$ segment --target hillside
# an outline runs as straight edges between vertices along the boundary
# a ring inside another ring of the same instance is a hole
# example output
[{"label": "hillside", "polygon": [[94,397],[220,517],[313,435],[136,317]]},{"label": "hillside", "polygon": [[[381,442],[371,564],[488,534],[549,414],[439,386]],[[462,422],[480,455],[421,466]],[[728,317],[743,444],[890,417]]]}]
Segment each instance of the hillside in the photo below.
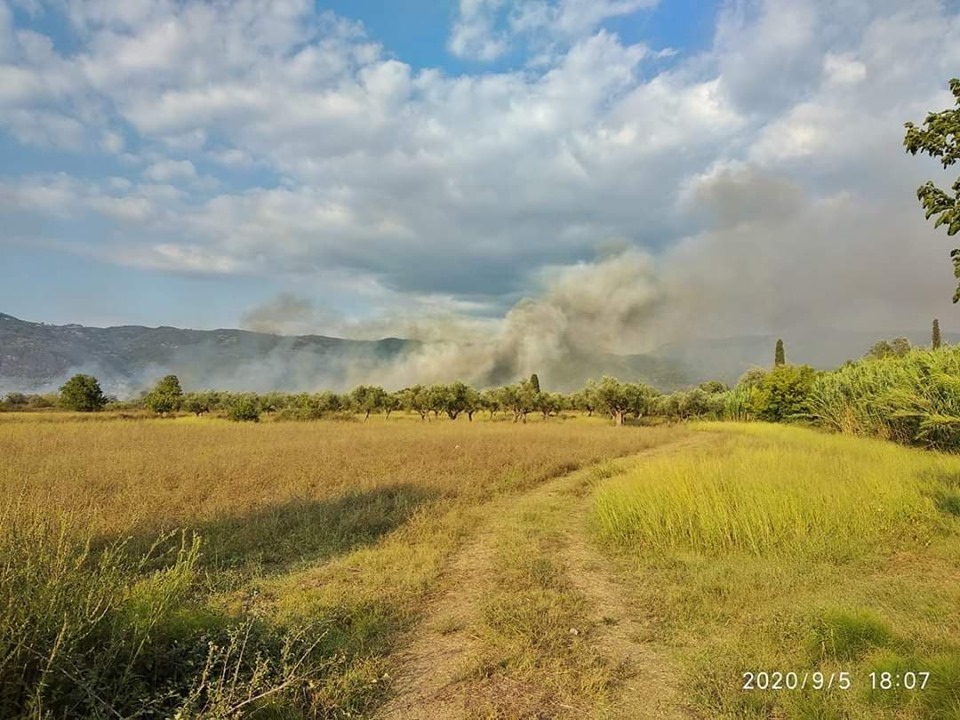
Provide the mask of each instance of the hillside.
[{"label": "hillside", "polygon": [[186,387],[260,391],[313,389],[317,384],[337,388],[345,381],[350,365],[389,361],[411,348],[411,342],[392,338],[375,341],[356,341],[320,336],[287,337],[239,330],[222,329],[206,331],[161,327],[126,326],[101,328],[72,325],[58,326],[24,321],[0,313],[0,390],[45,391],[58,387],[70,374],[83,371],[96,375],[107,392],[123,395],[138,391],[169,371],[178,374]]},{"label": "hillside", "polygon": [[[374,341],[360,341],[316,335],[285,336],[231,329],[194,330],[165,327],[124,326],[103,328],[30,322],[0,313],[0,394],[13,391],[40,392],[55,390],[74,372],[87,372],[97,376],[106,392],[123,397],[135,394],[169,372],[177,374],[187,389],[314,391],[321,388],[344,390],[359,382],[381,382],[382,371],[423,346],[418,341],[390,338]],[[731,384],[750,366],[770,364],[776,337],[760,335],[718,339],[698,339],[663,347],[649,354],[572,357],[538,370],[551,389],[566,391],[578,388],[589,379],[606,374],[629,380],[642,380],[666,392],[714,378]],[[878,338],[904,335],[917,345],[927,342],[926,332],[876,333],[844,333],[822,330],[784,336],[788,360],[821,368],[834,368],[848,359],[862,356]],[[500,384],[518,379],[511,376],[481,379],[477,384]],[[958,342],[960,335],[944,333],[944,342]]]}]

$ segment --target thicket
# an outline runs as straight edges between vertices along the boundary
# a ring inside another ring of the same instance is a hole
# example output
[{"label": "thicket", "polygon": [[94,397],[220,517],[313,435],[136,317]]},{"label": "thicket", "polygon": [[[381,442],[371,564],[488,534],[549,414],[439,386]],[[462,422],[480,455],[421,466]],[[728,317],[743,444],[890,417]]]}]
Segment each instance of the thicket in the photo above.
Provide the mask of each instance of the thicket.
[{"label": "thicket", "polygon": [[890,439],[898,442],[941,449],[960,449],[960,347],[942,347],[938,349],[914,349],[903,355],[889,355],[848,364],[832,372],[819,374],[811,387],[808,400],[809,417],[820,425],[842,432]]}]

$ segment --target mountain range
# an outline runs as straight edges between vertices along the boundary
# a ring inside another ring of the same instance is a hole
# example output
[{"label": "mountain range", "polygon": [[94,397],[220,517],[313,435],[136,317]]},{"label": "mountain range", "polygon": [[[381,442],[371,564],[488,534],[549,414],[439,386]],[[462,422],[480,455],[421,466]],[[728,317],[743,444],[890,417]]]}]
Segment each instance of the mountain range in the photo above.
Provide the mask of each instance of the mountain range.
[{"label": "mountain range", "polygon": [[[375,383],[378,369],[399,361],[422,347],[420,342],[391,337],[371,342],[314,335],[286,336],[232,329],[196,330],[162,327],[122,326],[105,328],[28,322],[0,312],[0,395],[10,392],[45,392],[56,390],[72,373],[85,372],[97,376],[106,392],[121,397],[133,396],[167,373],[177,374],[186,389],[314,391],[323,388],[344,390],[362,378]],[[651,353],[632,355],[601,354],[591,358],[571,358],[563,363],[562,379],[554,389],[569,390],[582,385],[587,379],[607,374],[630,380],[642,380],[666,391],[716,378],[731,384],[749,367],[770,365],[776,338],[770,334],[716,339],[696,339],[664,346]],[[927,332],[872,333],[819,330],[784,334],[788,360],[826,369],[863,355],[876,340],[903,335],[916,345],[928,342]],[[958,342],[959,334],[944,333],[944,342]]]}]

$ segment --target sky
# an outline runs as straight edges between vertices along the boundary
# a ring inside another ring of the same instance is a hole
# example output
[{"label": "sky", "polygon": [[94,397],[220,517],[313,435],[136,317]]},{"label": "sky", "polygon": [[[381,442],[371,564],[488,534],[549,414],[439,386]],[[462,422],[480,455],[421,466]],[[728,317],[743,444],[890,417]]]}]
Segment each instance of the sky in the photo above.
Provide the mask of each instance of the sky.
[{"label": "sky", "polygon": [[[609,349],[641,350],[691,334],[710,337],[777,332],[782,328],[916,329],[938,316],[945,330],[960,330],[947,235],[925,221],[914,191],[927,178],[948,186],[953,180],[935,161],[903,153],[903,123],[952,105],[946,81],[960,74],[960,4],[954,0],[458,0],[338,0],[326,3],[303,0],[0,0],[0,312],[47,323],[171,325],[196,328],[241,327],[286,333],[312,332],[355,337],[464,335],[498,331],[532,299],[562,298],[559,323],[588,327],[591,318],[565,316],[586,291],[589,308],[628,297]],[[618,340],[625,316],[635,331]]]}]

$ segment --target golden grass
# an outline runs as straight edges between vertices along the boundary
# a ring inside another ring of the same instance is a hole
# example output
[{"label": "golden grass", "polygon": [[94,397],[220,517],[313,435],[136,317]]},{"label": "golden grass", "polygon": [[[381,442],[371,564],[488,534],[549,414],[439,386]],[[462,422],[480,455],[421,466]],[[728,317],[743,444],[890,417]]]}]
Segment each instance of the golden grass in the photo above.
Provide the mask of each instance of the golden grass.
[{"label": "golden grass", "polygon": [[366,423],[338,422],[238,424],[212,419],[80,422],[31,421],[0,417],[0,504],[16,500],[54,513],[68,512],[83,519],[98,533],[128,533],[135,529],[153,531],[185,524],[242,516],[289,502],[312,503],[388,487],[412,487],[422,496],[479,500],[498,492],[521,489],[543,479],[601,459],[635,452],[668,437],[670,431],[653,429],[612,432],[605,422],[515,424],[442,420],[428,423],[376,418]]},{"label": "golden grass", "polygon": [[[290,716],[366,717],[386,691],[383,670],[398,638],[418,618],[447,561],[483,516],[486,501],[520,492],[573,469],[661,444],[683,433],[674,429],[614,429],[602,420],[519,424],[467,420],[422,422],[394,416],[389,421],[237,424],[209,418],[72,420],[64,414],[38,414],[0,422],[0,567],[3,583],[0,606],[0,648],[12,651],[0,665],[0,708],[52,713],[134,711],[145,686],[126,682],[127,692],[96,683],[113,656],[137,669],[154,654],[162,656],[175,692],[162,701],[165,713],[201,700],[205,708],[195,716],[225,717],[247,688],[283,689],[270,697]],[[238,687],[214,687],[182,674],[186,661],[199,672],[205,665],[246,678]],[[162,532],[181,527],[200,536],[199,554],[184,558],[174,536],[140,561]],[[98,597],[107,614],[92,616],[71,606],[71,596]],[[149,622],[149,644],[130,647],[130,627],[142,627]],[[29,608],[12,596],[14,587],[38,587]],[[248,645],[255,659],[236,666],[238,650]],[[290,643],[310,657],[306,665],[288,655]],[[52,566],[44,550],[69,560]],[[88,682],[76,672],[88,667],[97,671]],[[32,628],[29,648],[22,646],[23,628]],[[31,674],[19,671],[24,657],[32,659]],[[110,693],[110,704],[90,699]],[[85,538],[92,538],[93,554],[84,549]]]}]

